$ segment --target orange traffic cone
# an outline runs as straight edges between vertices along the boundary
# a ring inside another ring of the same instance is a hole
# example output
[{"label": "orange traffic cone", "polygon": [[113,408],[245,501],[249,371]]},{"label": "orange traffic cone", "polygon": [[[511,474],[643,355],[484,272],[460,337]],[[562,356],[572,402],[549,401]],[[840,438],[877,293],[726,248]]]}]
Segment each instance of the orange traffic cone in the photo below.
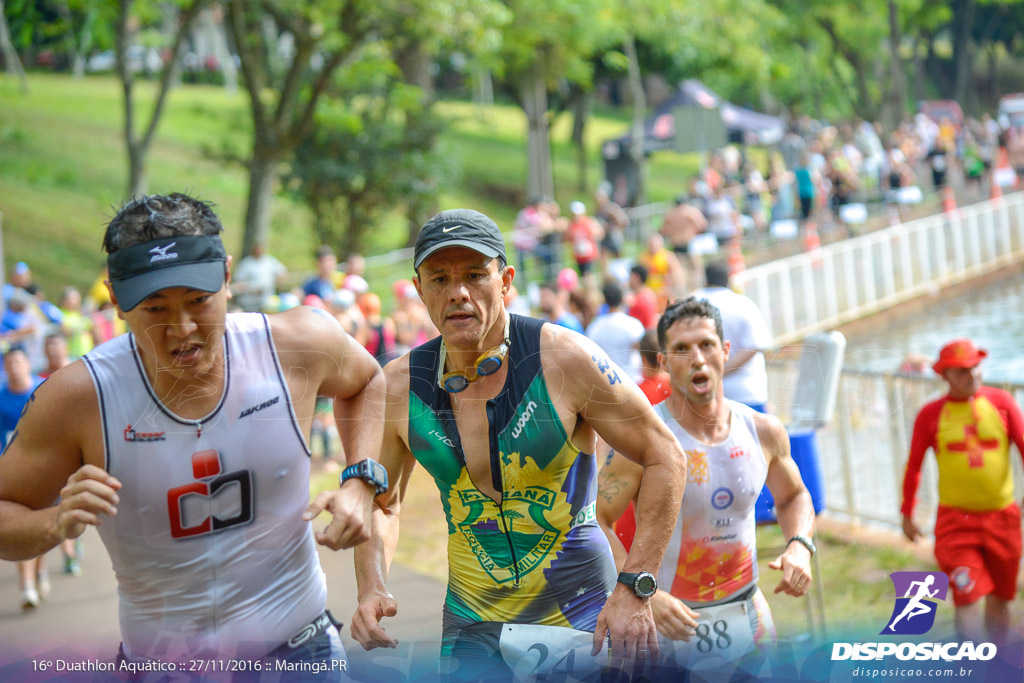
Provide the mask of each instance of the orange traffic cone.
[{"label": "orange traffic cone", "polygon": [[741,248],[741,239],[738,233],[729,241],[727,264],[730,280],[734,290],[742,293],[743,287],[743,274],[745,271],[745,263]]},{"label": "orange traffic cone", "polygon": [[804,238],[803,243],[805,252],[811,253],[815,253],[812,263],[816,268],[821,266],[822,261],[818,251],[821,245],[819,235],[815,223],[811,221],[807,221],[804,228]]},{"label": "orange traffic cone", "polygon": [[942,201],[943,211],[952,218],[959,218],[958,208],[956,203],[956,199],[952,187],[948,185],[943,187],[942,194]]},{"label": "orange traffic cone", "polygon": [[820,247],[820,239],[814,222],[808,221],[805,226],[805,231],[803,244],[806,252],[812,251]]},{"label": "orange traffic cone", "polygon": [[999,183],[995,182],[995,178],[993,176],[990,180],[990,201],[995,205],[1001,204],[1003,195]]}]

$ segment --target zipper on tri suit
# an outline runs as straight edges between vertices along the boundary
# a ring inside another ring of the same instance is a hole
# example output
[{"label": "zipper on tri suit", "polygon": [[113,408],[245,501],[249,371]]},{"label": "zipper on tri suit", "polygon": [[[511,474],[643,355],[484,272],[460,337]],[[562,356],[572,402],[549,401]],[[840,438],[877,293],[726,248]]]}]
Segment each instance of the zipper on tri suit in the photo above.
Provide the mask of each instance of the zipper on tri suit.
[{"label": "zipper on tri suit", "polygon": [[486,409],[488,420],[488,428],[491,466],[492,470],[492,481],[494,471],[498,471],[502,486],[499,492],[501,499],[496,504],[499,510],[503,532],[506,538],[509,547],[513,571],[515,576],[513,586],[519,588],[521,579],[518,567],[518,562],[503,508],[504,492],[503,464],[501,462],[497,436],[494,427],[496,418],[493,399],[488,401]]}]

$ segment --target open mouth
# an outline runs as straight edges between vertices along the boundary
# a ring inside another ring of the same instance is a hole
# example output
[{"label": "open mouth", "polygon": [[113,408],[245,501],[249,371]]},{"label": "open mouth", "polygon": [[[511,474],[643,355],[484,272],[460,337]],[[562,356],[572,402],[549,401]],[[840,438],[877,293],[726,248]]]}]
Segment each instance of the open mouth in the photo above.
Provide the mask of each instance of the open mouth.
[{"label": "open mouth", "polygon": [[690,376],[690,382],[694,389],[702,393],[710,389],[710,378],[705,372],[697,372]]},{"label": "open mouth", "polygon": [[177,364],[188,366],[193,364],[198,357],[201,351],[201,346],[197,344],[185,344],[171,352],[174,357]]}]

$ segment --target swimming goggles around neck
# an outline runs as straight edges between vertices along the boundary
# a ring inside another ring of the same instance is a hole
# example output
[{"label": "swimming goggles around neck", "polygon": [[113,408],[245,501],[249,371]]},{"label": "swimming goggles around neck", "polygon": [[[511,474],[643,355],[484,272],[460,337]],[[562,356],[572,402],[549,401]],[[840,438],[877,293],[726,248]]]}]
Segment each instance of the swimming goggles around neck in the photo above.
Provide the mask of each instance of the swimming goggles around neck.
[{"label": "swimming goggles around neck", "polygon": [[445,365],[446,357],[446,347],[442,339],[440,350],[440,360],[438,368],[438,385],[443,389],[451,393],[459,393],[467,389],[470,384],[499,371],[508,353],[510,345],[510,316],[506,313],[504,333],[504,339],[502,343],[480,355],[476,361],[470,373],[465,374],[455,371],[449,372],[442,375]]}]

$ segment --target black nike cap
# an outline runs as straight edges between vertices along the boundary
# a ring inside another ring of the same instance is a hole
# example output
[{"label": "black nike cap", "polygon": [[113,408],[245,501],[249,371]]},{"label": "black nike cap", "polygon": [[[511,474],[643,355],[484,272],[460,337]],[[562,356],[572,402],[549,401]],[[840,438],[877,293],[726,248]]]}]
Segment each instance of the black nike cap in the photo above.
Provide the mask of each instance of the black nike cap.
[{"label": "black nike cap", "polygon": [[425,223],[418,234],[414,251],[414,268],[418,269],[424,260],[434,253],[445,248],[459,246],[471,249],[491,258],[501,258],[503,263],[507,263],[504,238],[497,224],[489,217],[477,211],[469,209],[454,209],[441,212]]}]

